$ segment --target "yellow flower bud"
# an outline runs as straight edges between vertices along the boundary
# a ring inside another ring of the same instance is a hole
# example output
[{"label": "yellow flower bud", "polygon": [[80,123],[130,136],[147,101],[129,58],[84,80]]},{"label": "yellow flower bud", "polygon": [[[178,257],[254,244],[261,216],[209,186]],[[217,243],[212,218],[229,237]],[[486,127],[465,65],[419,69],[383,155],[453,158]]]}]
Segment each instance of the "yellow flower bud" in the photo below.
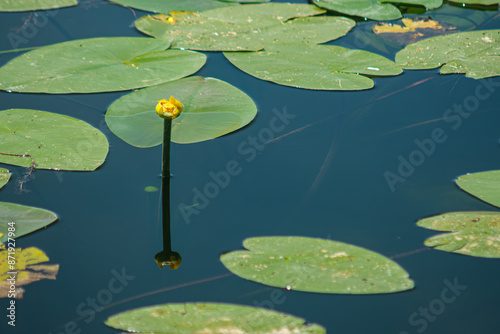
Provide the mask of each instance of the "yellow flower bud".
[{"label": "yellow flower bud", "polygon": [[173,119],[179,116],[179,115],[183,109],[183,106],[181,102],[177,100],[172,96],[171,96],[169,100],[164,99],[160,100],[158,100],[158,103],[156,107],[156,112],[160,117]]}]

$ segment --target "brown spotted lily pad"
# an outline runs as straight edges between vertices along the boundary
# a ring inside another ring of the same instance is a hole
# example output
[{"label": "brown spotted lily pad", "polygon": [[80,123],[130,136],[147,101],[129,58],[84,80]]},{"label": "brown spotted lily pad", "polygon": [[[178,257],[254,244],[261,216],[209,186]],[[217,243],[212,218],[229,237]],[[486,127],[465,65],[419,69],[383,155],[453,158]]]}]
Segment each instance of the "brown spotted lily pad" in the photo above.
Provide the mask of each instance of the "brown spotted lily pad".
[{"label": "brown spotted lily pad", "polygon": [[425,245],[443,251],[478,257],[493,258],[500,258],[500,212],[452,212],[423,219],[417,222],[418,226],[433,230],[451,232],[436,235],[425,240]]},{"label": "brown spotted lily pad", "polygon": [[178,334],[207,333],[247,334],[254,333],[287,333],[320,334],[327,332],[321,325],[307,323],[304,319],[290,315],[266,309],[238,305],[214,303],[187,303],[183,304],[168,304],[136,309],[113,315],[104,324],[114,328],[135,333],[174,333]]},{"label": "brown spotted lily pad", "polygon": [[284,237],[265,237],[251,238],[244,240],[243,245],[247,250],[229,252],[221,256],[221,260],[228,270],[245,279],[276,287],[285,288],[289,290],[323,293],[352,294],[367,294],[390,293],[412,289],[414,285],[407,272],[399,265],[387,257],[363,248],[336,241],[321,239],[302,237],[282,236]]}]

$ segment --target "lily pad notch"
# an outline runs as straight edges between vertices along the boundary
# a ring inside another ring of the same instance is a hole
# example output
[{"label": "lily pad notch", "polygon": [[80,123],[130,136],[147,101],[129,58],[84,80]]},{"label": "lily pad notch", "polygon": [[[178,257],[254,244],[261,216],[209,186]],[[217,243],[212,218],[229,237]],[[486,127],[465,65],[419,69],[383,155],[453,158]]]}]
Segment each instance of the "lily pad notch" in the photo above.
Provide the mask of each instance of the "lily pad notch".
[{"label": "lily pad notch", "polygon": [[162,97],[167,93],[183,103],[184,107],[180,116],[172,120],[171,139],[174,143],[186,144],[201,142],[219,137],[240,129],[250,123],[255,117],[257,113],[257,107],[251,98],[239,89],[219,79],[194,76],[142,89],[124,96],[113,103],[108,109],[105,116],[105,121],[112,132],[121,139],[133,146],[145,148],[158,145],[163,142],[164,124],[152,108],[157,103],[158,97]]},{"label": "lily pad notch", "polygon": [[495,30],[483,30],[463,32],[433,37],[408,45],[396,54],[396,63],[406,69],[427,69],[440,68],[440,74],[465,73],[468,78],[479,79],[486,78],[500,75],[500,29]]},{"label": "lily pad notch", "polygon": [[234,251],[221,255],[220,259],[226,268],[236,275],[248,280],[275,287],[307,292],[345,294],[374,294],[399,292],[412,289],[415,285],[405,270],[391,259],[363,248],[336,241],[304,237],[280,236],[276,237],[260,237],[244,239],[243,246],[247,249],[243,251]]},{"label": "lily pad notch", "polygon": [[416,225],[424,228],[439,231],[450,232],[436,235],[425,240],[425,245],[442,251],[471,256],[489,258],[500,258],[500,212],[477,211],[479,212],[452,212],[434,216],[419,220]]}]

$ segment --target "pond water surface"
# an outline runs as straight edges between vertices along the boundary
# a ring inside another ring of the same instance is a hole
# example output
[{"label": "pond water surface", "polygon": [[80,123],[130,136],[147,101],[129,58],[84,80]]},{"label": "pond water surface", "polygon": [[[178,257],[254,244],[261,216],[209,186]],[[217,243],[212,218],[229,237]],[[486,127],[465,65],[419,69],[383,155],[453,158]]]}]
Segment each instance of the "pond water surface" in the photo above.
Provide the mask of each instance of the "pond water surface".
[{"label": "pond water surface", "polygon": [[[499,330],[499,260],[462,256],[424,248],[423,241],[436,232],[417,227],[416,220],[448,211],[498,210],[458,189],[453,180],[461,174],[497,169],[500,165],[499,78],[492,78],[495,91],[455,128],[442,115],[456,104],[462,104],[483,82],[456,75],[439,75],[438,70],[408,71],[397,77],[376,78],[374,89],[356,92],[311,91],[287,87],[256,79],[236,69],[219,53],[208,53],[208,62],[196,75],[219,78],[241,89],[255,101],[259,110],[257,118],[241,131],[210,141],[187,145],[172,144],[171,167],[172,248],[182,255],[182,264],[178,270],[159,269],[153,257],[162,247],[159,192],[147,193],[144,187],[161,185],[161,146],[145,149],[131,147],[112,134],[104,123],[104,112],[113,101],[129,92],[78,95],[0,94],[1,109],[18,108],[46,110],[82,119],[105,132],[111,145],[105,164],[93,173],[37,170],[21,194],[16,182],[26,170],[14,166],[0,165],[14,172],[13,180],[0,191],[0,200],[44,208],[58,213],[59,220],[47,228],[17,240],[20,247],[35,246],[45,251],[51,262],[61,264],[56,281],[45,280],[26,286],[25,298],[17,302],[16,328],[8,327],[5,315],[0,317],[0,333],[118,333],[102,324],[108,316],[128,309],[164,303],[205,301],[269,307],[325,326],[329,333],[494,333]],[[362,296],[315,294],[274,289],[233,276],[219,261],[221,253],[242,248],[242,241],[249,236],[296,235],[336,240],[360,246],[394,258],[415,280],[415,289],[397,294]],[[75,39],[108,36],[142,36],[133,26],[134,19],[145,14],[101,1],[83,1],[79,6],[53,11],[48,22],[22,43],[13,47],[5,32],[20,30],[28,13],[1,13],[0,50],[40,46]],[[237,161],[241,169],[197,214],[185,219],[178,208],[181,204],[192,205],[194,194],[212,180],[209,174],[223,171],[231,160]],[[428,140],[436,127],[443,130],[447,138],[400,182],[390,185],[384,176],[387,171],[397,174],[400,161],[419,149],[414,140]],[[269,128],[279,114],[282,127],[272,135],[278,139],[262,144],[262,129]],[[356,49],[364,45],[351,34],[330,43]],[[487,21],[476,29],[500,28],[499,18]],[[443,290],[449,298],[450,285],[456,287],[454,301],[443,303]],[[0,54],[1,65],[20,53]],[[250,153],[251,137],[255,137],[262,146]],[[109,284],[118,274],[121,278],[111,294]],[[366,31],[374,22],[359,23],[356,29]],[[6,314],[7,299],[3,299],[0,314]],[[394,60],[396,49],[382,55]],[[383,54],[367,44],[364,49]],[[240,144],[249,149],[242,153]]]}]

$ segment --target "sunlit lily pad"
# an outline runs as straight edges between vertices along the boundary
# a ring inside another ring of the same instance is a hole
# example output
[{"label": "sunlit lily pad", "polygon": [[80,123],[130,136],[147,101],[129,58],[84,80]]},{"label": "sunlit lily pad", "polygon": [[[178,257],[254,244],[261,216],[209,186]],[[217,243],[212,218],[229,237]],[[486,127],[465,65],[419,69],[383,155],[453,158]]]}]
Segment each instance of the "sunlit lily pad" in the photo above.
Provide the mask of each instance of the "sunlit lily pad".
[{"label": "sunlit lily pad", "polygon": [[290,315],[266,309],[238,305],[214,303],[187,303],[183,304],[168,304],[136,309],[113,315],[104,324],[117,329],[137,333],[176,333],[180,334],[203,333],[236,333],[240,334],[261,333],[294,333],[313,334],[326,333],[325,329],[319,325],[306,323],[304,319]]},{"label": "sunlit lily pad", "polygon": [[494,258],[500,258],[500,213],[496,212],[452,212],[423,219],[418,221],[417,225],[429,229],[440,231],[448,231],[453,233],[445,233],[434,236],[425,240],[425,245],[443,251],[479,257]]},{"label": "sunlit lily pad", "polygon": [[0,243],[5,242],[9,236],[9,228],[15,227],[14,237],[10,236],[11,238],[15,239],[47,226],[57,220],[57,215],[50,211],[38,208],[11,203],[0,202],[0,234],[4,234],[0,239]]},{"label": "sunlit lily pad", "polygon": [[359,90],[372,88],[374,84],[373,80],[360,74],[376,76],[391,76],[400,74],[402,70],[397,64],[382,56],[367,51],[347,49],[339,46],[323,45],[311,45],[281,44],[267,47],[265,51],[249,52],[225,52],[224,54],[231,63],[243,71],[260,79],[271,81],[278,84],[300,88],[320,90]]},{"label": "sunlit lily pad", "polygon": [[109,107],[105,119],[108,126],[113,133],[129,144],[138,147],[151,147],[163,143],[163,119],[158,116],[155,111],[157,100],[173,96],[183,104],[184,108],[180,116],[172,120],[172,141],[176,143],[195,143],[215,138],[234,131],[248,124],[256,116],[257,108],[251,98],[235,87],[223,81],[214,78],[191,77],[140,90],[120,98]]},{"label": "sunlit lily pad", "polygon": [[2,188],[9,180],[11,176],[11,174],[7,169],[1,168],[0,169],[0,188]]},{"label": "sunlit lily pad", "polygon": [[500,30],[484,30],[476,31],[464,32],[429,38],[407,46],[396,54],[396,62],[406,69],[430,69],[440,67],[440,74],[461,73],[465,73],[467,77],[478,79],[500,75]]},{"label": "sunlit lily pad", "polygon": [[0,68],[0,90],[23,92],[54,93],[85,93],[126,90],[154,85],[181,78],[194,73],[204,65],[206,58],[204,54],[189,51],[171,50],[163,51],[169,47],[169,42],[151,38],[123,37],[111,37],[76,40],[42,47],[26,53],[12,60]]},{"label": "sunlit lily pad", "polygon": [[500,207],[500,170],[495,170],[493,171],[482,172],[463,175],[457,178],[455,182],[461,189],[493,206]]},{"label": "sunlit lily pad", "polygon": [[165,13],[172,11],[203,11],[216,8],[238,5],[238,3],[218,1],[218,0],[144,0],[112,0],[111,2],[125,6],[152,12]]},{"label": "sunlit lily pad", "polygon": [[292,290],[323,293],[354,294],[367,294],[390,293],[412,289],[415,285],[405,270],[392,260],[374,252],[355,246],[335,241],[302,237],[261,237],[245,239],[242,245],[248,250],[229,252],[221,256],[222,263],[233,273],[243,278],[276,287]]},{"label": "sunlit lily pad", "polygon": [[290,42],[312,44],[323,43],[343,36],[355,25],[354,21],[348,18],[327,16],[317,17],[309,17],[325,12],[312,5],[298,4],[277,4],[249,5],[230,8],[221,8],[199,13],[173,13],[169,16],[164,14],[143,17],[136,21],[136,27],[146,34],[171,41],[173,48],[179,48],[199,50],[226,51],[259,50],[268,44]]},{"label": "sunlit lily pad", "polygon": [[0,11],[31,11],[43,9],[49,9],[62,7],[73,6],[78,4],[77,0],[0,0]]},{"label": "sunlit lily pad", "polygon": [[[50,279],[55,280],[60,266],[56,264],[48,265],[39,264],[50,260],[43,251],[35,247],[31,247],[23,249],[19,248],[14,248],[9,246],[7,250],[0,250],[0,298],[12,298],[12,293],[10,287],[10,283],[7,279],[12,278],[12,272],[16,272],[15,279],[15,289],[14,298],[22,298],[24,291],[21,287],[34,282],[44,279]],[[9,264],[9,259],[11,262],[13,257],[15,260],[15,265]]]},{"label": "sunlit lily pad", "polygon": [[313,0],[313,3],[322,8],[335,11],[346,14],[376,20],[392,20],[400,18],[402,15],[398,8],[390,3],[397,3],[422,6],[429,10],[436,9],[442,5],[442,0],[404,0],[398,1],[396,0],[392,1],[370,0],[360,0],[356,1],[348,0]]},{"label": "sunlit lily pad", "polygon": [[38,110],[18,109],[0,110],[0,162],[19,166],[30,167],[33,159],[36,168],[45,169],[87,171],[93,171],[103,163],[108,152],[109,144],[104,134],[84,121],[58,114]]}]

